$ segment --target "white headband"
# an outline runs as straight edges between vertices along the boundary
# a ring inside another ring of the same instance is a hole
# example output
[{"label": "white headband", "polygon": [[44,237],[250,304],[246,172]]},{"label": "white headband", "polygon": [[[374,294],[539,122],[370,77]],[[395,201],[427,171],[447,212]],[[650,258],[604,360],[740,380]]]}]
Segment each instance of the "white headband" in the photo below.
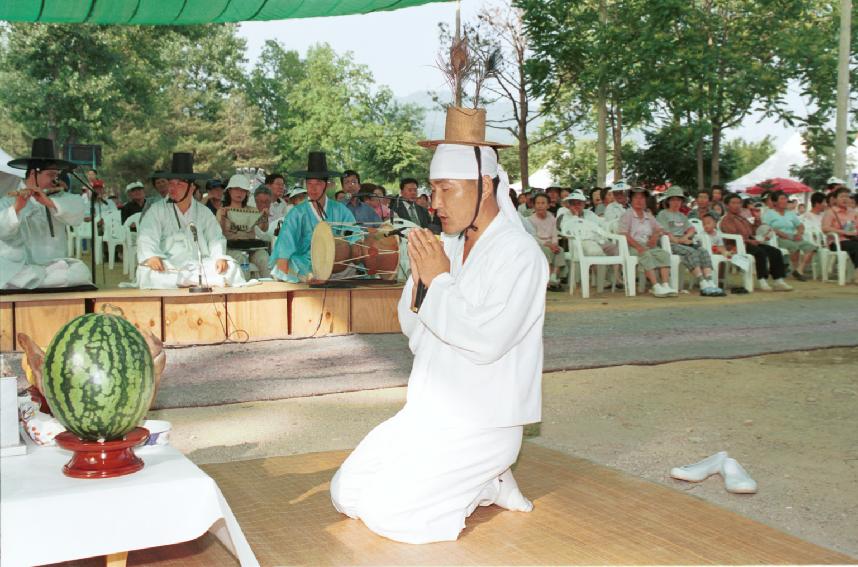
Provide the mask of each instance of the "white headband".
[{"label": "white headband", "polygon": [[[458,179],[477,180],[479,175],[474,147],[465,145],[451,144],[440,144],[436,149],[430,167],[430,180],[447,179]],[[497,193],[497,201],[502,215],[519,228],[525,230],[521,220],[509,196],[509,180],[506,172],[498,162],[497,152],[490,146],[480,146],[481,173],[492,178],[499,177],[500,181]]]},{"label": "white headband", "polygon": [[[430,167],[429,180],[446,179],[471,179],[476,180],[478,176],[478,170],[473,146],[453,144],[440,144],[436,149]],[[492,178],[496,177],[498,168],[497,154],[493,148],[486,146],[480,146],[482,173]]]}]

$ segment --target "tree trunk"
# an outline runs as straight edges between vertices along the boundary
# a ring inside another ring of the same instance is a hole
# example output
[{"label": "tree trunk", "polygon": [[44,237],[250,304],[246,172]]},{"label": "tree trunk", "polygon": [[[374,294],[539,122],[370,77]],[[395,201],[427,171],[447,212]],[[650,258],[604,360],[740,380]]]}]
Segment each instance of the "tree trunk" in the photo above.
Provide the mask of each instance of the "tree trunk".
[{"label": "tree trunk", "polygon": [[712,125],[712,145],[711,152],[712,150],[711,163],[711,184],[715,185],[720,183],[720,144],[722,129],[720,125]]},{"label": "tree trunk", "polygon": [[622,143],[622,111],[618,106],[613,114],[615,118],[612,124],[613,146],[613,162],[614,180],[617,181],[623,178]]},{"label": "tree trunk", "polygon": [[519,107],[518,134],[519,156],[521,179],[521,186],[523,191],[529,189],[529,147],[527,131],[527,119],[529,112],[528,99],[526,89],[524,88],[525,82],[521,80],[519,91]]},{"label": "tree trunk", "polygon": [[697,192],[699,193],[704,190],[704,168],[703,141],[703,137],[698,135],[696,146],[697,177]]},{"label": "tree trunk", "polygon": [[[607,133],[606,129],[607,117],[607,101],[606,88],[603,79],[598,88],[597,113],[597,186],[602,187],[605,185],[607,173]],[[600,22],[604,27],[607,23],[607,9],[605,0],[600,0],[599,4]]]}]

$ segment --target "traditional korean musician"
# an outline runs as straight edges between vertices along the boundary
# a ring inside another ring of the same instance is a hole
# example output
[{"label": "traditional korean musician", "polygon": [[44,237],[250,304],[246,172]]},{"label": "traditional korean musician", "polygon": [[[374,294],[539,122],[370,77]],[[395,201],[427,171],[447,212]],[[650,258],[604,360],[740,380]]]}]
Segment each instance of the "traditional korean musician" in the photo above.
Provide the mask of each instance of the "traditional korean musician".
[{"label": "traditional korean musician", "polygon": [[55,158],[53,140],[38,137],[33,142],[30,156],[9,161],[8,166],[26,171],[23,188],[0,199],[0,289],[25,289],[63,287],[91,284],[91,274],[87,266],[79,260],[67,257],[67,226],[76,226],[82,222],[86,213],[86,205],[80,196],[63,193],[56,181],[61,172],[75,167],[73,163]]},{"label": "traditional korean musician", "polygon": [[[332,502],[338,511],[363,521],[370,530],[394,540],[414,544],[456,539],[475,507],[494,504],[509,510],[530,511],[533,505],[520,493],[511,470],[521,447],[523,425],[540,421],[545,290],[549,275],[548,264],[537,243],[525,230],[508,195],[508,178],[498,163],[497,144],[485,141],[485,110],[450,107],[447,112],[445,139],[422,143],[435,149],[429,176],[433,191],[433,205],[442,224],[441,242],[428,229],[414,228],[407,238],[412,271],[399,302],[399,320],[414,355],[405,408],[373,430],[345,461],[331,482]],[[420,306],[416,282],[422,282],[428,290]]]},{"label": "traditional korean musician", "polygon": [[[270,277],[269,265],[268,241],[261,238],[269,227],[268,209],[248,208],[251,180],[245,174],[235,174],[230,178],[226,188],[227,193],[224,205],[218,211],[216,216],[227,242],[227,254],[237,261],[241,262],[241,255],[246,253],[250,261],[257,267],[259,277]],[[262,184],[259,188],[267,190],[270,205],[270,191]]]},{"label": "traditional korean musician", "polygon": [[193,198],[193,180],[207,179],[207,175],[193,172],[193,155],[189,153],[173,153],[171,170],[157,174],[169,181],[168,198],[156,201],[141,219],[138,232],[137,252],[140,265],[135,286],[146,289],[165,289],[196,286],[202,269],[203,283],[211,286],[237,286],[246,283],[234,260],[226,254],[226,240],[215,217],[207,207]]},{"label": "traditional korean musician", "polygon": [[[326,196],[328,180],[341,174],[328,169],[325,152],[311,151],[308,157],[308,170],[293,172],[292,176],[305,179],[308,199],[297,205],[289,211],[277,237],[270,260],[271,274],[276,279],[293,283],[312,280],[313,268],[311,260],[311,243],[314,229],[320,221],[331,223],[334,235],[341,238],[341,248],[346,247],[337,259],[343,260],[360,255],[360,252],[349,250],[347,244],[355,244],[362,239],[362,232],[347,225],[355,225],[355,218],[346,206]],[[330,279],[343,279],[360,275],[352,264],[332,274]]]}]

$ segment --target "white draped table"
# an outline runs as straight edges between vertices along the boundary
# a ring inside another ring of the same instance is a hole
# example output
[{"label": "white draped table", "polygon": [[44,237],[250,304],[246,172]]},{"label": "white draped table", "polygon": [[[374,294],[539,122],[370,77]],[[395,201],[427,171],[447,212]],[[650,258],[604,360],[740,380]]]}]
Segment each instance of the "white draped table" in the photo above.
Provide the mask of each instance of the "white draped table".
[{"label": "white draped table", "polygon": [[165,446],[140,448],[136,453],[145,461],[145,467],[137,473],[111,479],[74,479],[63,475],[62,468],[72,454],[57,447],[29,447],[28,455],[2,458],[0,465],[0,563],[4,567],[39,565],[97,556],[119,556],[121,562],[125,552],[194,540],[209,530],[236,556],[242,566],[259,566],[257,561],[229,506],[215,481],[173,447]]}]

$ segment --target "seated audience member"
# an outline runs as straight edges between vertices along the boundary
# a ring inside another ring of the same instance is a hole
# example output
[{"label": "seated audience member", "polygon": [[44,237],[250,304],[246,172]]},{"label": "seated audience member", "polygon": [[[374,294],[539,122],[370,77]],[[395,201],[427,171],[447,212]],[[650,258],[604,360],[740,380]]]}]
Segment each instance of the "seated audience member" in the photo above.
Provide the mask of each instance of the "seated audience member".
[{"label": "seated audience member", "polygon": [[606,208],[612,203],[615,202],[614,195],[610,187],[605,187],[600,189],[600,193],[601,203],[594,212],[601,217],[604,217]]},{"label": "seated audience member", "polygon": [[[834,192],[841,188],[846,188],[846,182],[842,179],[835,176],[831,176],[826,182],[826,193],[830,195],[836,193]],[[829,206],[831,205],[829,202]]]},{"label": "seated audience member", "polygon": [[[95,193],[95,205],[94,203],[95,214],[100,232],[103,228],[105,216],[114,215],[119,216],[119,211],[115,203],[105,196],[105,187],[102,180],[97,179],[92,183],[92,187]],[[81,197],[84,201],[87,213],[84,220],[88,222],[91,220],[89,216],[92,211],[92,205],[90,202],[91,196],[87,190]]]},{"label": "seated audience member", "polygon": [[[141,219],[138,229],[137,253],[140,267],[137,271],[136,286],[145,289],[167,289],[197,286],[201,275],[204,286],[232,286],[244,284],[244,279],[238,267],[226,251],[226,240],[215,217],[207,207],[193,199],[191,181],[206,177],[193,171],[193,155],[189,153],[173,153],[171,170],[157,174],[168,179],[169,199],[156,200]],[[199,260],[202,255],[202,272]]]},{"label": "seated audience member", "polygon": [[223,182],[219,179],[211,179],[206,182],[206,195],[204,198],[203,203],[212,213],[216,215],[219,209],[223,206],[224,196],[224,189]]},{"label": "seated audience member", "polygon": [[[227,242],[227,254],[240,264],[244,253],[248,255],[249,260],[256,266],[260,277],[270,277],[268,246],[269,239],[263,238],[269,227],[268,209],[255,209],[262,213],[257,220],[251,223],[238,218],[248,211],[249,192],[251,180],[244,174],[234,174],[230,179],[226,188],[227,194],[223,205],[218,211],[216,216]],[[259,186],[266,193],[259,193],[262,203],[270,207],[271,195],[269,190],[264,184]]]},{"label": "seated audience member", "polygon": [[604,219],[609,223],[616,223],[629,209],[628,198],[630,187],[624,180],[619,180],[612,185],[610,193],[613,202],[608,202],[608,199],[602,199],[606,204],[604,215]]},{"label": "seated audience member", "polygon": [[[855,280],[858,284],[858,213],[850,196],[848,188],[842,187],[834,191],[834,205],[827,210],[823,218],[822,225],[823,232],[839,239],[841,250],[847,253],[855,269]],[[833,251],[835,247],[833,242],[830,246]]]},{"label": "seated audience member", "polygon": [[720,255],[730,259],[733,253],[727,249],[724,240],[718,231],[717,226],[717,220],[713,214],[706,214],[702,220],[704,232],[709,238],[711,245],[711,253]]},{"label": "seated audience member", "polygon": [[334,200],[343,204],[347,204],[350,199],[349,195],[345,191],[341,190],[334,193]]},{"label": "seated audience member", "polygon": [[[712,263],[710,252],[697,244],[694,240],[695,229],[686,216],[679,211],[681,205],[685,199],[684,193],[681,187],[673,186],[666,191],[664,195],[665,208],[658,213],[657,220],[666,233],[670,241],[672,254],[679,255],[683,264],[697,281],[703,296],[721,296],[723,292],[712,279]],[[711,213],[705,216],[714,217]]]},{"label": "seated audience member", "polygon": [[568,212],[559,219],[560,232],[564,234],[572,233],[571,228],[575,226],[577,234],[581,242],[583,253],[588,256],[616,255],[616,246],[611,243],[606,232],[601,228],[599,217],[592,211],[585,208],[586,198],[581,190],[574,190],[563,202],[565,207]]},{"label": "seated audience member", "polygon": [[717,184],[710,187],[711,203],[718,203],[723,205],[723,199],[725,192],[723,186]]},{"label": "seated audience member", "polygon": [[523,202],[520,202],[517,209],[519,214],[522,218],[526,218],[533,214],[533,191],[523,191],[521,195],[523,198]]},{"label": "seated audience member", "polygon": [[145,187],[143,183],[139,181],[135,181],[126,185],[126,195],[128,200],[121,210],[121,222],[124,224],[129,217],[137,213],[141,213],[146,206],[147,200],[145,196]]},{"label": "seated audience member", "polygon": [[822,226],[822,220],[827,207],[826,196],[820,192],[816,192],[811,195],[810,201],[811,209],[800,216],[801,221],[808,226],[821,230]]},{"label": "seated audience member", "polygon": [[559,245],[559,241],[555,218],[549,211],[550,200],[546,194],[537,194],[534,198],[534,214],[530,216],[529,220],[536,232],[536,239],[540,244],[551,268],[549,284],[549,289],[555,290],[559,287],[558,270],[566,264],[563,250]]},{"label": "seated audience member", "polygon": [[419,194],[416,200],[416,204],[421,207],[427,210],[430,208],[430,204],[429,197],[425,194]]},{"label": "seated audience member", "polygon": [[556,215],[557,211],[559,210],[560,204],[560,198],[561,188],[556,186],[552,186],[547,188],[544,194],[548,195],[549,201],[549,206],[548,210],[552,215]]},{"label": "seated audience member", "polygon": [[[754,221],[750,222],[740,214],[742,206],[741,199],[736,195],[728,195],[725,199],[727,213],[720,222],[721,233],[739,236],[743,239],[747,253],[754,256],[758,281],[758,289],[765,291],[790,291],[794,289],[783,280],[786,273],[783,256],[779,248],[773,247],[758,239],[756,232],[761,226],[759,213],[755,213]],[[767,279],[770,274],[774,280],[771,288],[768,284]],[[729,249],[734,250],[731,240],[725,240]],[[758,210],[755,206],[752,210]]]},{"label": "seated audience member", "polygon": [[157,176],[163,173],[163,170],[156,170],[149,178],[150,181],[158,196],[151,199],[148,199],[141,213],[141,220],[153,203],[159,200],[168,199],[169,195],[168,184],[167,180]]},{"label": "seated audience member", "polygon": [[589,207],[591,211],[598,215],[604,212],[604,208],[602,205],[602,189],[598,187],[593,187],[589,192],[590,207]]},{"label": "seated audience member", "polygon": [[352,213],[357,223],[376,226],[381,222],[381,218],[371,206],[363,202],[358,196],[360,189],[360,178],[358,173],[353,170],[346,170],[340,178],[342,189],[348,197],[344,203]]},{"label": "seated audience member", "polygon": [[[752,196],[745,194],[741,196],[742,207],[740,211],[740,215],[750,222],[753,223],[755,216],[751,209],[757,208],[758,203],[756,201]],[[725,198],[725,216],[726,214],[726,196]],[[760,207],[762,206],[760,203]]]},{"label": "seated audience member", "polygon": [[300,185],[296,185],[288,192],[288,200],[287,217],[289,212],[295,207],[306,201],[307,197],[307,190]]},{"label": "seated audience member", "polygon": [[[652,287],[652,293],[657,297],[677,296],[678,292],[670,287],[670,254],[659,246],[659,240],[663,232],[662,228],[647,208],[648,191],[642,188],[633,188],[631,198],[631,208],[620,217],[618,225],[618,232],[626,237],[629,247],[629,253],[639,257],[639,263]],[[656,269],[661,278],[661,283],[657,280]],[[633,273],[628,277],[634,277]]]},{"label": "seated audience member", "polygon": [[405,178],[400,181],[400,198],[395,207],[395,214],[400,218],[411,221],[423,228],[427,228],[431,230],[436,234],[440,234],[441,230],[440,222],[434,222],[427,209],[417,205],[416,202],[418,195],[418,183],[416,179],[410,178]]},{"label": "seated audience member", "polygon": [[[713,213],[717,218],[721,218],[723,210],[719,211],[714,209],[711,205],[711,195],[706,191],[700,191],[695,200],[695,206],[688,215],[688,218],[693,219],[700,219],[708,213]],[[721,208],[719,204],[719,209]]]},{"label": "seated audience member", "polygon": [[389,205],[389,201],[386,190],[384,187],[372,184],[362,184],[361,189],[363,191],[365,187],[375,195],[376,199],[370,204],[382,220],[383,221],[391,220],[391,211]]},{"label": "seated audience member", "polygon": [[288,210],[288,202],[285,196],[286,192],[286,186],[284,176],[279,173],[269,173],[264,179],[264,185],[270,192],[272,200],[269,210],[269,216],[273,224],[285,217]]},{"label": "seated audience member", "polygon": [[787,210],[789,199],[783,191],[776,191],[771,194],[773,207],[763,215],[762,222],[772,228],[777,236],[777,241],[780,248],[790,251],[791,265],[795,267],[792,276],[799,281],[805,281],[809,279],[803,274],[808,263],[812,261],[817,246],[804,239],[805,228],[796,214],[792,211]]},{"label": "seated audience member", "polygon": [[30,156],[12,160],[7,164],[12,168],[24,170],[24,187],[10,195],[0,196],[0,289],[27,289],[77,286],[92,283],[89,268],[79,260],[67,257],[67,227],[78,225],[83,221],[86,208],[82,197],[60,191],[58,179],[61,172],[74,167],[73,163],[55,158],[53,140],[38,138],[33,141]]}]

